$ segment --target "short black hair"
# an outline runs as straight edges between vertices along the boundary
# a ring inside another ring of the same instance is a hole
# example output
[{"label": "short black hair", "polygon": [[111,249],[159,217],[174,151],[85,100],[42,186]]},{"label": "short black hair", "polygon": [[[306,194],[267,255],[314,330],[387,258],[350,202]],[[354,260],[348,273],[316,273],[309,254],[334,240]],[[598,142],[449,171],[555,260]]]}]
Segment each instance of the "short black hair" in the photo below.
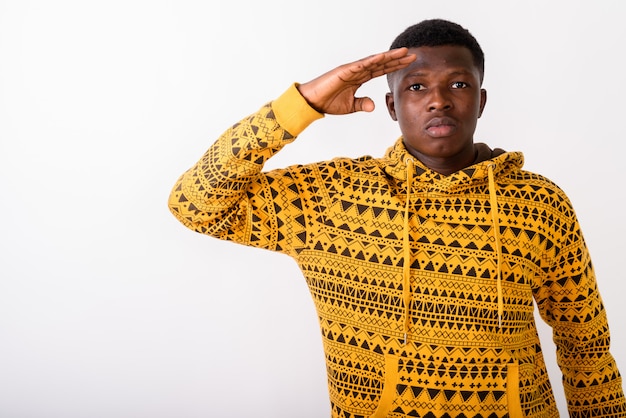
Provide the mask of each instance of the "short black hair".
[{"label": "short black hair", "polygon": [[409,27],[399,34],[391,44],[390,49],[394,49],[404,47],[411,48],[445,46],[458,46],[465,47],[471,52],[474,63],[479,70],[480,74],[480,81],[483,82],[484,72],[484,54],[482,49],[474,36],[468,30],[456,23],[441,19],[428,19],[420,22]]}]

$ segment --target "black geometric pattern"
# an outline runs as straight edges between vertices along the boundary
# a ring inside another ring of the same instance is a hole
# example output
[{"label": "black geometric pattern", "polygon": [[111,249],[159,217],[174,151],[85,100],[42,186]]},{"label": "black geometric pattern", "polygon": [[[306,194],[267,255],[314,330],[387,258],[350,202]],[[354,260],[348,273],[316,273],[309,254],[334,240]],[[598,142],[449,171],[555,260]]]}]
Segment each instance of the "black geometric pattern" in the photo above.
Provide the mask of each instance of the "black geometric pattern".
[{"label": "black geometric pattern", "polygon": [[[297,261],[307,282],[317,310],[326,359],[332,417],[558,417],[534,322],[533,307],[534,299],[544,320],[552,326],[571,417],[625,417],[626,409],[619,372],[609,350],[609,329],[590,258],[571,203],[560,189],[544,177],[521,170],[523,159],[521,153],[506,153],[446,177],[416,163],[410,186],[407,182],[406,150],[399,140],[384,158],[340,159],[261,173],[264,162],[295,137],[279,126],[270,103],[223,134],[198,163],[180,178],[170,196],[170,210],[185,226],[204,234],[287,254]],[[497,260],[496,233],[500,240],[503,318],[498,324]],[[409,227],[410,257],[405,260],[403,238],[407,187],[409,196]],[[494,164],[498,208],[491,208],[487,165]],[[410,262],[410,305],[403,306],[403,265]],[[408,335],[404,342],[404,316],[408,309],[409,320]],[[498,231],[494,231],[492,211],[497,209]]]}]

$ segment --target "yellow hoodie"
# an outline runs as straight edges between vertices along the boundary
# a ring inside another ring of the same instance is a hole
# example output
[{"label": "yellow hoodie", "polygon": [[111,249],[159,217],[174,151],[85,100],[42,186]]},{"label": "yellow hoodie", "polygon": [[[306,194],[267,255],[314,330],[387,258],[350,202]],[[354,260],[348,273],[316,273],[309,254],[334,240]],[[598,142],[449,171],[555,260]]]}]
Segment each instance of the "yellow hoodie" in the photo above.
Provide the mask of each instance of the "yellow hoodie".
[{"label": "yellow hoodie", "polygon": [[534,299],[544,320],[552,326],[571,417],[626,417],[626,407],[618,369],[609,351],[609,329],[589,256],[573,208],[565,194],[546,178],[522,170],[523,155],[505,152],[446,177],[430,170],[408,154],[400,138],[383,158],[337,159],[262,173],[263,163],[322,115],[309,107],[293,85],[280,97],[226,131],[195,166],[182,175],[172,190],[169,203],[172,214],[193,231],[290,255],[298,263],[308,284],[318,314],[326,361],[332,417],[558,417],[534,321]]}]

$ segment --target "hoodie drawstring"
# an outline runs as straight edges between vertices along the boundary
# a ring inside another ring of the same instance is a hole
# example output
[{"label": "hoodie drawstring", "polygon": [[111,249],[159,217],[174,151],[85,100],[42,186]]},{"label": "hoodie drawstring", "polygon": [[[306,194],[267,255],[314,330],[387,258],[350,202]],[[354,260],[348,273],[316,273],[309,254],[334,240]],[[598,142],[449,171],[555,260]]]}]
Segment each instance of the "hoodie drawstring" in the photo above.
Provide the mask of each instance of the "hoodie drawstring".
[{"label": "hoodie drawstring", "polygon": [[409,329],[410,318],[409,313],[409,307],[411,299],[410,282],[410,270],[411,260],[409,227],[410,207],[410,195],[412,186],[414,166],[412,158],[407,158],[406,162],[407,170],[407,183],[406,187],[407,193],[406,197],[404,218],[403,239],[403,248],[404,252],[403,257],[403,298],[405,311],[404,312],[404,344],[406,345]]},{"label": "hoodie drawstring", "polygon": [[494,168],[495,164],[489,164],[488,167],[489,193],[494,234],[497,258],[496,262],[497,288],[498,320],[498,327],[502,329],[502,320],[504,308],[502,284],[501,272],[502,254],[500,239],[498,216],[498,203],[497,199],[494,175]]}]

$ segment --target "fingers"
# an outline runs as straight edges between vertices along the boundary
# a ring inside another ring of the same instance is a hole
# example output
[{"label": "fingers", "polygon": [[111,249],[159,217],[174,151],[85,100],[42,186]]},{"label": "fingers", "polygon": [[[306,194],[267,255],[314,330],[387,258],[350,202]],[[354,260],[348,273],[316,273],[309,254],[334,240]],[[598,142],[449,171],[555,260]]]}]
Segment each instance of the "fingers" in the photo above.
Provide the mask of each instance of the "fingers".
[{"label": "fingers", "polygon": [[399,48],[370,56],[354,62],[342,65],[316,78],[298,86],[300,93],[314,109],[321,113],[332,114],[346,114],[361,111],[370,112],[374,110],[374,102],[369,98],[355,98],[355,93],[363,84],[376,77],[398,70],[407,66],[416,59],[416,55],[408,53],[408,48]]},{"label": "fingers", "polygon": [[416,59],[415,54],[409,54],[407,48],[399,48],[388,51],[372,55],[347,65],[354,76],[355,79],[360,79],[365,77],[369,79],[381,76],[398,70],[404,68]]}]

